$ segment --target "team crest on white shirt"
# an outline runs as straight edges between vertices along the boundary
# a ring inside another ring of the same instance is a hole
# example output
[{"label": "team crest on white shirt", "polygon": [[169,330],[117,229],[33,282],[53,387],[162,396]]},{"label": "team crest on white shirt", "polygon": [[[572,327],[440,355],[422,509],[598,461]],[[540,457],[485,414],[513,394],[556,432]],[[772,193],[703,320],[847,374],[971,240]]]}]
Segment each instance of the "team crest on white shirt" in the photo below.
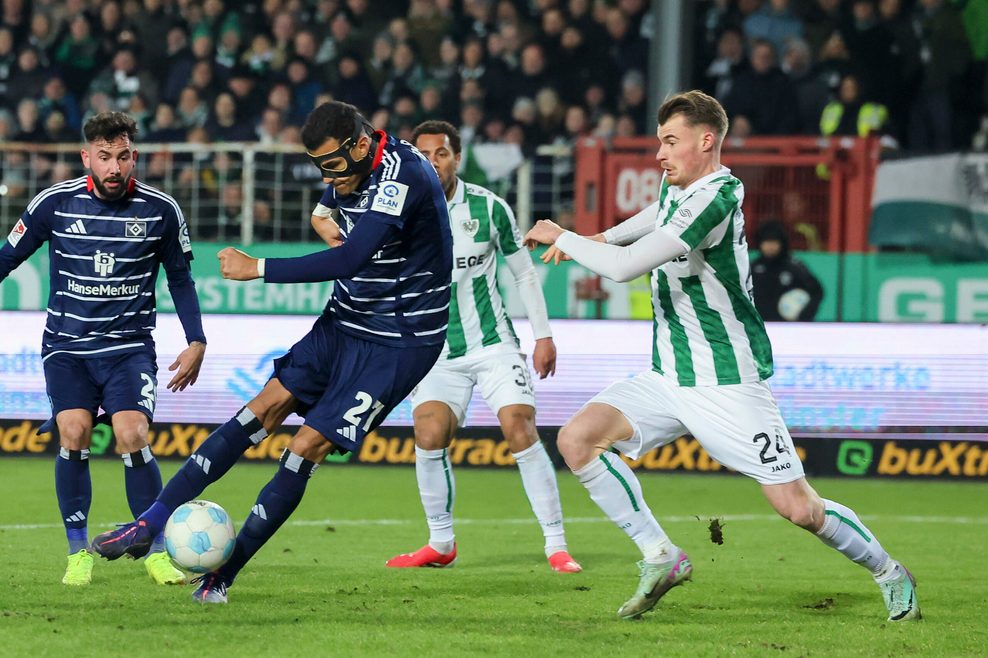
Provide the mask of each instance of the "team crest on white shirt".
[{"label": "team crest on white shirt", "polygon": [[466,234],[470,237],[474,237],[477,233],[479,229],[480,221],[474,218],[469,219],[461,221],[461,227]]}]

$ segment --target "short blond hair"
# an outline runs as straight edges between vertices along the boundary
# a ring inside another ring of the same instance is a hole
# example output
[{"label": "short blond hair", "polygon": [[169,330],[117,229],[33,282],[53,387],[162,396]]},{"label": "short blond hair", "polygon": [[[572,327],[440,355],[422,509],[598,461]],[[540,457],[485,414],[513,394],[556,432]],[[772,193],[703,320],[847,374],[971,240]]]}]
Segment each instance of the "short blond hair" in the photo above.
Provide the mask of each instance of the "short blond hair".
[{"label": "short blond hair", "polygon": [[702,125],[708,126],[717,136],[717,144],[721,143],[728,131],[728,120],[725,110],[718,100],[700,90],[692,90],[675,94],[667,98],[658,110],[658,122],[659,126],[663,125],[675,115],[681,114],[689,126]]}]

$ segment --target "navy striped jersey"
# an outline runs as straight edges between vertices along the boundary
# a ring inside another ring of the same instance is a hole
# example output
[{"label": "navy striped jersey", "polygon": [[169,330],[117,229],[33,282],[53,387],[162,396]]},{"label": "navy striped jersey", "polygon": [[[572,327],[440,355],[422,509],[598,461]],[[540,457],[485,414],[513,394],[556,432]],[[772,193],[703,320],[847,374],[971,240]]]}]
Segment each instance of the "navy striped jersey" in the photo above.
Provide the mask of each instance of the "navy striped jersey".
[{"label": "navy striped jersey", "polygon": [[55,353],[68,353],[85,357],[104,357],[124,350],[153,348],[152,331],[155,325],[155,285],[161,264],[171,276],[174,272],[187,278],[192,256],[188,230],[180,208],[172,197],[132,178],[127,195],[112,202],[97,198],[91,178],[81,177],[52,186],[38,194],[27,207],[0,250],[0,281],[47,241],[50,258],[50,291],[47,310],[48,316],[42,343],[42,356],[46,358]]},{"label": "navy striped jersey", "polygon": [[338,198],[332,185],[328,186],[320,202],[339,211],[338,223],[344,239],[359,222],[381,222],[395,227],[395,237],[384,245],[358,275],[335,281],[334,290],[325,312],[332,313],[341,330],[370,341],[399,346],[435,345],[445,342],[449,306],[452,263],[452,240],[444,191],[433,166],[411,144],[380,132],[375,133],[378,143],[370,175],[352,194]]}]

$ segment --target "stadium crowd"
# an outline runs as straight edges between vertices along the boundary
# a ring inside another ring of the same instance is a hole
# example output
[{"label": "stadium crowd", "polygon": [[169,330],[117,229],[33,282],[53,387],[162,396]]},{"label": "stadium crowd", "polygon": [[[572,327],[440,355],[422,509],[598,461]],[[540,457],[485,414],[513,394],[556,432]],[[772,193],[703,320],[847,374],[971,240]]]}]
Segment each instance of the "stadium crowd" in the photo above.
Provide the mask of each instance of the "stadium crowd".
[{"label": "stadium crowd", "polygon": [[[297,142],[298,127],[315,104],[330,97],[356,104],[378,126],[406,137],[421,120],[443,118],[458,124],[466,142],[510,142],[529,150],[535,145],[570,141],[586,133],[604,136],[650,134],[652,120],[646,115],[649,43],[656,31],[645,0],[269,0],[254,2],[203,0],[4,0],[0,41],[0,139],[34,142],[76,141],[83,119],[104,109],[126,110],[139,120],[143,141],[226,141]],[[988,54],[988,4],[982,0],[708,0],[692,4],[697,28],[694,83],[725,103],[737,135],[887,133],[912,150],[968,148],[988,101],[984,70]]]}]

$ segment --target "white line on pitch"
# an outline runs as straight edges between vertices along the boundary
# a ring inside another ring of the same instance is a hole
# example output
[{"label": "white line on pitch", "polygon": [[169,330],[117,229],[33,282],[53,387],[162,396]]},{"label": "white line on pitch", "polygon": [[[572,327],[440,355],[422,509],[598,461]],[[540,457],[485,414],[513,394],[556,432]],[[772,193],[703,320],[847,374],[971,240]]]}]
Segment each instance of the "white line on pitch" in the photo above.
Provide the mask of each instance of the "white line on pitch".
[{"label": "white line on pitch", "polygon": [[[862,519],[867,521],[944,524],[953,525],[988,525],[988,516],[967,516],[881,515],[861,515]],[[391,526],[421,524],[421,519],[339,519],[299,520],[289,521],[288,525],[301,527],[330,525],[337,526]],[[663,523],[705,522],[715,517],[724,522],[748,522],[781,521],[781,517],[771,514],[725,515],[706,514],[680,515],[661,516],[657,519]],[[455,523],[461,525],[525,525],[537,523],[533,518],[491,518],[487,519],[469,518],[456,518]],[[0,531],[15,530],[38,530],[63,528],[62,524],[0,524]],[[564,519],[565,524],[582,524],[611,523],[606,517],[569,517]],[[93,525],[97,527],[113,527],[114,524],[101,523]]]}]

